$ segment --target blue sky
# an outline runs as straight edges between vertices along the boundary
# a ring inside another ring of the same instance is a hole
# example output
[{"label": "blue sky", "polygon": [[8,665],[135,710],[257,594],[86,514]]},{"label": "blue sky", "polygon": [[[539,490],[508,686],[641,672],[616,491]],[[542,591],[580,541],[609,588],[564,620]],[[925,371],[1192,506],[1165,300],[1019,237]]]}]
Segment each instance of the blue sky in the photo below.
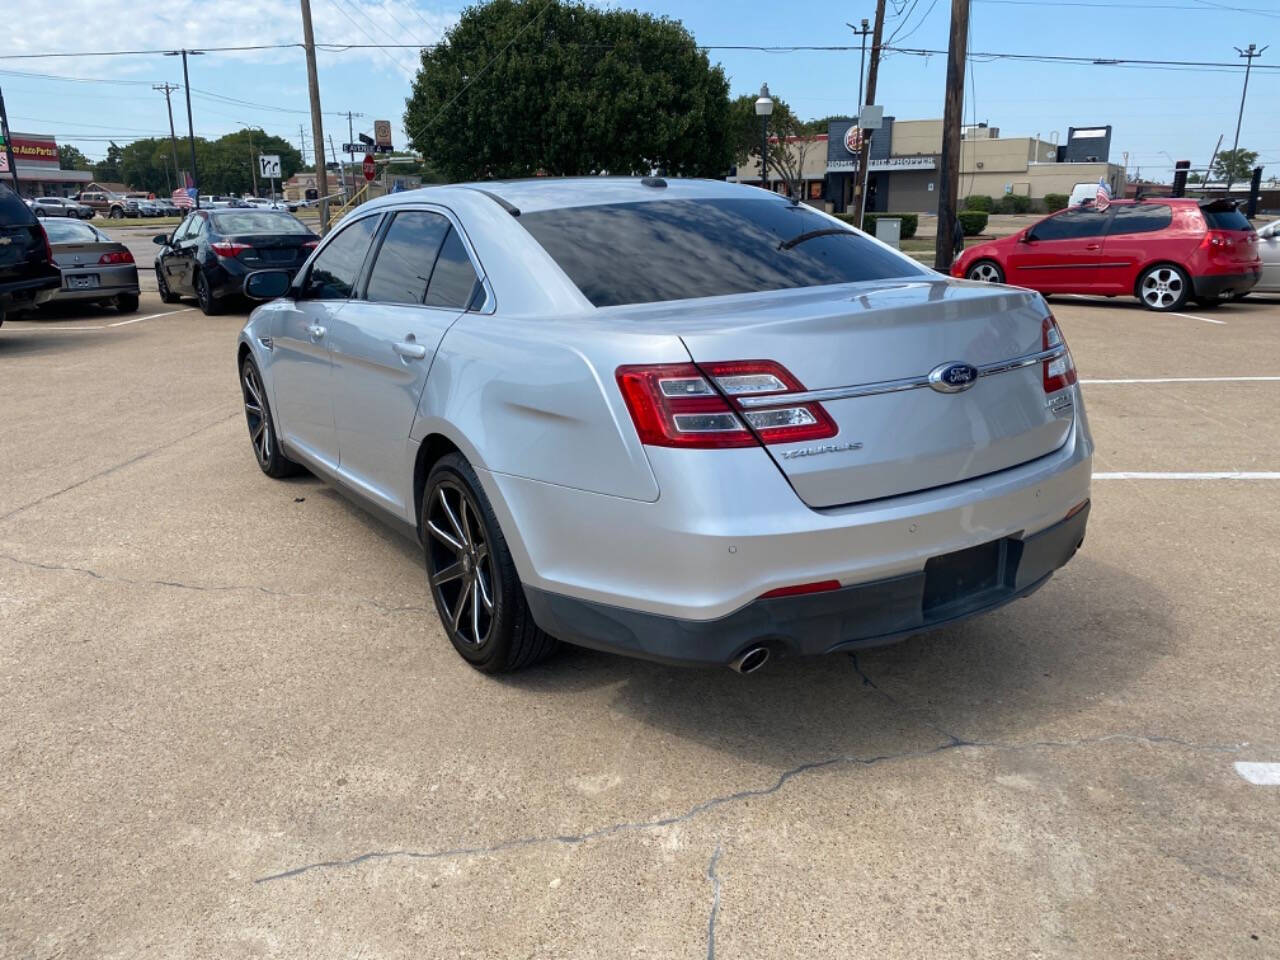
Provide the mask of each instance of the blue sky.
[{"label": "blue sky", "polygon": [[[988,121],[1007,135],[1065,135],[1068,126],[1113,124],[1112,161],[1128,153],[1130,174],[1168,178],[1174,157],[1204,166],[1220,133],[1231,146],[1242,83],[1241,71],[1054,64],[985,60],[971,62],[965,105],[966,120]],[[1258,63],[1280,66],[1280,0],[1075,0],[1068,4],[1031,0],[972,0],[970,51],[1076,55],[1094,58],[1238,61],[1234,46],[1275,43]],[[38,0],[10,0],[2,54],[294,42],[302,36],[297,0],[168,0],[140,18],[126,0],[59,0],[57,19]],[[52,133],[99,159],[107,141],[168,133],[163,97],[150,83],[183,81],[177,58],[132,57],[0,60],[0,78],[14,131]],[[251,123],[298,143],[300,122],[310,138],[304,61],[300,49],[205,55],[190,61],[196,133],[212,137]],[[829,45],[855,42],[844,22],[873,17],[875,3],[822,0],[671,0],[621,4],[682,20],[700,43],[711,45]],[[763,81],[805,117],[849,112],[857,97],[858,52],[775,52],[712,50],[710,56],[725,66],[734,93],[755,92]],[[400,120],[415,59],[413,51],[353,50],[320,54],[320,81],[327,133],[339,144],[347,139],[346,109],[365,114],[354,126],[368,130],[376,117],[392,120],[398,145],[403,143]],[[425,0],[312,0],[318,43],[428,43],[441,38],[462,6]],[[893,54],[882,63],[879,100],[889,113],[903,119],[941,116],[945,58]],[[1270,175],[1280,172],[1280,70],[1253,70],[1240,145],[1259,151]],[[901,45],[945,49],[950,0],[891,0],[886,35],[899,28]],[[173,102],[179,134],[185,131],[185,106],[179,93]],[[86,23],[111,24],[99,34],[83,28]]]}]

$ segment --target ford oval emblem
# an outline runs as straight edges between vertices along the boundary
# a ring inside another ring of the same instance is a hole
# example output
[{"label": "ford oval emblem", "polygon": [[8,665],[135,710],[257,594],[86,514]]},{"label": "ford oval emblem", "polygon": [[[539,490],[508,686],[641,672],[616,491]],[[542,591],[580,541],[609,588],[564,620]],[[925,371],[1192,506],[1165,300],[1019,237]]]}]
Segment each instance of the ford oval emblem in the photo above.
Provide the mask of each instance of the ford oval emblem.
[{"label": "ford oval emblem", "polygon": [[943,393],[957,393],[962,392],[972,387],[978,378],[978,371],[976,367],[970,364],[962,362],[948,362],[935,367],[928,375],[929,386],[936,391]]}]

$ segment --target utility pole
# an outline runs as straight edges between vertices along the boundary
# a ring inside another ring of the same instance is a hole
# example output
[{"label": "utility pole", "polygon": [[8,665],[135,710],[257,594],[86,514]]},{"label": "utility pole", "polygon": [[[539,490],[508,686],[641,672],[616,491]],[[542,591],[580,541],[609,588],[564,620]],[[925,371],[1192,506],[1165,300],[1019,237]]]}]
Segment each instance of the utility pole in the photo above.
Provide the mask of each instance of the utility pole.
[{"label": "utility pole", "polygon": [[862,135],[854,198],[856,209],[856,227],[862,229],[869,170],[869,159],[871,135],[869,131],[861,128],[862,118],[862,107],[873,104],[875,98],[884,22],[886,10],[886,0],[877,0],[870,62],[867,79],[865,100],[860,104],[858,123]]},{"label": "utility pole", "polygon": [[1250,43],[1245,51],[1236,47],[1239,56],[1246,59],[1246,70],[1232,152],[1232,164],[1228,167],[1226,189],[1229,193],[1233,177],[1233,170],[1238,148],[1238,144],[1252,61],[1256,57],[1260,57],[1268,46],[1258,49],[1255,44]]},{"label": "utility pole", "polygon": [[306,138],[304,125],[300,123],[300,152],[305,163],[306,147]]},{"label": "utility pole", "polygon": [[0,91],[0,135],[3,139],[7,165],[13,184],[14,193],[21,195],[16,167],[16,158],[14,154],[8,125],[7,114],[4,103],[2,91]]},{"label": "utility pole", "polygon": [[153,85],[153,90],[161,91],[165,94],[171,137],[171,153],[174,171],[175,183],[180,177],[177,156],[176,136],[173,118],[171,100],[171,93],[179,89],[179,87],[166,82],[158,85]]},{"label": "utility pole", "polygon": [[[331,134],[328,135],[330,154],[333,163],[341,170],[341,166],[338,161],[333,139]],[[348,193],[345,172],[344,170],[341,175],[341,190],[345,204]]]},{"label": "utility pole", "polygon": [[164,56],[176,56],[181,55],[183,63],[184,87],[188,118],[192,186],[197,190],[194,202],[195,209],[199,209],[199,188],[195,148],[188,68],[188,56],[202,55],[201,51],[184,49],[177,51],[170,51]]},{"label": "utility pole", "polygon": [[310,0],[301,0],[305,55],[306,59],[317,183],[320,205],[321,232],[326,234],[329,228],[328,203],[328,185],[325,167],[324,142],[314,39],[310,5]]},{"label": "utility pole", "polygon": [[247,127],[249,138],[250,163],[254,197],[258,197],[258,186],[256,177],[257,163],[256,155],[253,144],[252,127]]},{"label": "utility pole", "polygon": [[1219,151],[1224,135],[1220,134],[1219,138],[1215,147],[1205,176],[1204,183],[1206,188],[1212,175],[1213,166]]},{"label": "utility pole", "polygon": [[861,49],[859,79],[859,83],[858,104],[861,105],[863,93],[863,82],[865,71],[866,43],[866,37],[870,33],[869,20],[864,17],[860,23],[860,28],[854,27],[853,24],[846,22],[846,26],[850,27],[853,33],[861,37]]},{"label": "utility pole", "polygon": [[934,269],[945,274],[949,273],[955,252],[954,236],[962,143],[961,135],[969,17],[969,0],[952,0],[952,6],[945,93],[940,187],[939,194]]}]

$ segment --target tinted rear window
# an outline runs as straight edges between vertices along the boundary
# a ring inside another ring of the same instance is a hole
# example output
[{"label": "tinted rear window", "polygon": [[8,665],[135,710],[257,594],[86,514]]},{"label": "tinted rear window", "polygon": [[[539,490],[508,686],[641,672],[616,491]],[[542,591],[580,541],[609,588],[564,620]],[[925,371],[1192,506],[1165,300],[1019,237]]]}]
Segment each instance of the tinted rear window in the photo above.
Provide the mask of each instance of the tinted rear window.
[{"label": "tinted rear window", "polygon": [[7,186],[0,185],[0,225],[28,225],[35,222],[35,217],[24,201],[20,198]]},{"label": "tinted rear window", "polygon": [[1201,212],[1209,229],[1216,230],[1246,231],[1252,229],[1249,221],[1242,213],[1235,209],[1217,208],[1207,208],[1202,207]]},{"label": "tinted rear window", "polygon": [[221,235],[233,235],[306,234],[310,232],[306,226],[287,213],[247,209],[242,211],[212,213],[211,217],[213,228]]},{"label": "tinted rear window", "polygon": [[816,236],[784,249],[783,245],[808,233],[841,227],[809,208],[762,196],[756,198],[669,200],[556,209],[522,214],[519,220],[596,307],[673,300],[891,278],[924,276],[926,271],[902,257],[884,249],[851,228],[836,235]]},{"label": "tinted rear window", "polygon": [[1161,204],[1148,204],[1144,203],[1116,207],[1108,234],[1125,234],[1155,232],[1169,227],[1172,222],[1172,211],[1169,206]]}]

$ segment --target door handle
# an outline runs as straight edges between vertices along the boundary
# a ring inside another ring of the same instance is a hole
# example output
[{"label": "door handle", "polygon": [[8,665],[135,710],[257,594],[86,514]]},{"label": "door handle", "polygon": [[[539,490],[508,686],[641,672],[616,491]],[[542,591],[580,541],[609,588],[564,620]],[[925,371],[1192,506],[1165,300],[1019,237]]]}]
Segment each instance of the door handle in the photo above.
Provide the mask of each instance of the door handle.
[{"label": "door handle", "polygon": [[1101,249],[1101,244],[1087,244],[1085,248],[1086,250],[1093,251]]},{"label": "door handle", "polygon": [[397,354],[406,359],[421,359],[425,358],[427,352],[426,347],[411,341],[399,342],[393,344],[393,349]]},{"label": "door handle", "polygon": [[318,341],[326,334],[326,328],[320,325],[312,324],[307,329],[310,336],[313,341]]}]

